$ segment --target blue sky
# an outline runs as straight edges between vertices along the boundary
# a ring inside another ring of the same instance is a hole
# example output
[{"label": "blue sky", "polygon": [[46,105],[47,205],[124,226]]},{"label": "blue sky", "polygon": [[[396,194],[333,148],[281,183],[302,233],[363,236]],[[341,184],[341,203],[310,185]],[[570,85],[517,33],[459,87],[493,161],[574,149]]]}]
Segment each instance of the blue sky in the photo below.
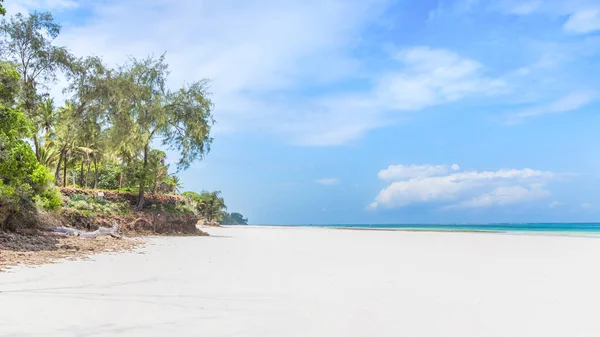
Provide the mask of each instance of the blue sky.
[{"label": "blue sky", "polygon": [[[19,0],[6,3],[9,13],[50,9],[63,24],[63,32],[57,41],[78,55],[101,55],[111,66],[124,62],[128,56],[142,57],[166,51],[171,68],[170,87],[206,77],[211,78],[216,120],[212,153],[182,174],[185,190],[221,189],[231,210],[243,212],[254,223],[274,224],[589,221],[599,220],[600,124],[600,0],[508,0],[402,1],[380,0],[313,0],[127,1]],[[61,80],[52,91],[59,96]]]}]

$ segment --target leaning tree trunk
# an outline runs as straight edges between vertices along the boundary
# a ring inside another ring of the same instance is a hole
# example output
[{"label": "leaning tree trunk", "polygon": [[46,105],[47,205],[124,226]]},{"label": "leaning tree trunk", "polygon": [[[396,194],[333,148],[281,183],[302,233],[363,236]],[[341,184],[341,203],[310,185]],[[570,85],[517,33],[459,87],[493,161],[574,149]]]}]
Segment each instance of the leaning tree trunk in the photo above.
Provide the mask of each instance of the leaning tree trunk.
[{"label": "leaning tree trunk", "polygon": [[144,189],[147,175],[148,157],[148,149],[149,145],[147,143],[144,148],[144,156],[142,172],[140,182],[139,188],[138,203],[135,210],[139,211],[143,210],[144,205],[145,201],[144,195],[145,191]]}]

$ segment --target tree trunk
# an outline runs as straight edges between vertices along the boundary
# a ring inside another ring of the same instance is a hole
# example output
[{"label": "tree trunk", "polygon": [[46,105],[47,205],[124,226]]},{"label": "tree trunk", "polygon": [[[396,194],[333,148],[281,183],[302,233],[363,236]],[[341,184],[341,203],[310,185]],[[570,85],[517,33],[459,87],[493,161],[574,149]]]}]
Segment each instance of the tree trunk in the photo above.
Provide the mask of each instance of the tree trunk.
[{"label": "tree trunk", "polygon": [[64,158],[63,175],[63,187],[66,187],[67,185],[68,176],[67,173],[68,155],[68,151],[66,151],[65,154]]},{"label": "tree trunk", "polygon": [[58,160],[57,165],[55,172],[55,181],[57,185],[59,184],[60,172],[61,167],[63,158],[64,156],[64,149],[61,149],[60,155]]},{"label": "tree trunk", "polygon": [[154,178],[153,181],[152,194],[156,194],[157,190],[158,174],[158,172],[155,172]]},{"label": "tree trunk", "polygon": [[148,150],[149,145],[147,143],[144,148],[144,156],[142,172],[140,181],[139,190],[138,203],[135,210],[139,211],[143,210],[143,208],[145,201],[144,196],[144,192],[145,182],[147,174],[148,156],[149,148]]},{"label": "tree trunk", "polygon": [[80,187],[83,187],[84,185],[84,162],[83,155],[81,160],[80,175]]},{"label": "tree trunk", "polygon": [[95,172],[94,183],[94,187],[92,188],[97,189],[98,187],[98,171],[97,160],[96,156],[93,157],[94,161],[94,166]]},{"label": "tree trunk", "polygon": [[123,158],[121,162],[121,167],[119,181],[119,189],[123,188],[124,180],[124,169],[128,164],[128,162],[126,162],[126,158]]},{"label": "tree trunk", "polygon": [[88,183],[90,171],[90,167],[91,163],[88,157],[87,159],[87,169],[85,177],[85,186],[86,190],[88,187]]},{"label": "tree trunk", "polygon": [[39,140],[36,133],[33,137],[35,151],[36,159],[37,159],[39,163],[41,163],[40,156],[39,148],[40,148]]}]

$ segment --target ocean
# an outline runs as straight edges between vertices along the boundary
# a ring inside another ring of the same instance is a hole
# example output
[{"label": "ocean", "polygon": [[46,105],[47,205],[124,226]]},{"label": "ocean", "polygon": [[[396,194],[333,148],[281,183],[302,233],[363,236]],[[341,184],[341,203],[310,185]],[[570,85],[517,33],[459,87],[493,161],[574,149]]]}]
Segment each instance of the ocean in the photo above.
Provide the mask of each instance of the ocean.
[{"label": "ocean", "polygon": [[600,223],[494,223],[490,224],[340,224],[318,225],[293,225],[303,227],[305,226],[331,228],[362,229],[377,229],[400,230],[448,231],[478,231],[501,232],[528,232],[551,233],[587,233],[600,234]]}]

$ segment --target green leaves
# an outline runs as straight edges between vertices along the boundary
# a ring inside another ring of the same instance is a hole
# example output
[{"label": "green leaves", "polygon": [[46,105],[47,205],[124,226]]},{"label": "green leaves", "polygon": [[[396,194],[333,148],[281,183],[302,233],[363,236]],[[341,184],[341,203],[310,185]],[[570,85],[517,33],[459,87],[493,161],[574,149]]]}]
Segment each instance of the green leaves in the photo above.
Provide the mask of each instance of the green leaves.
[{"label": "green leaves", "polygon": [[243,217],[244,216],[240,213],[233,212],[232,214],[226,213],[224,214],[220,222],[220,224],[225,225],[247,225],[248,223],[248,219]]},{"label": "green leaves", "polygon": [[163,144],[169,146],[170,149],[179,151],[180,155],[177,165],[178,170],[187,169],[193,161],[200,160],[210,151],[210,146],[213,140],[210,136],[210,131],[215,122],[212,115],[213,103],[208,97],[208,80],[201,80],[168,95],[168,102],[165,107],[167,120],[163,133]]},{"label": "green leaves", "polygon": [[200,194],[193,192],[185,192],[182,194],[186,199],[189,206],[196,210],[197,213],[209,222],[220,220],[222,216],[227,214],[223,211],[227,208],[225,204],[224,199],[220,197],[221,191],[208,192],[204,191]]},{"label": "green leaves", "polygon": [[60,205],[60,199],[57,191],[53,185],[53,177],[46,167],[39,164],[37,159],[29,144],[22,139],[30,135],[31,124],[22,111],[7,105],[14,101],[15,90],[11,89],[9,83],[15,79],[14,70],[3,63],[0,69],[0,82],[2,86],[0,90],[1,99],[3,104],[0,104],[0,215],[8,214],[2,222],[3,228],[16,212],[22,212],[24,207],[29,210],[35,209],[34,205],[47,209],[54,209]]},{"label": "green leaves", "polygon": [[21,101],[25,112],[29,117],[33,117],[37,108],[37,104],[40,100],[40,89],[56,79],[56,70],[65,68],[72,57],[64,47],[56,47],[52,43],[59,33],[61,28],[59,24],[55,23],[52,14],[48,12],[41,13],[34,12],[26,16],[18,13],[8,20],[4,19],[0,25],[0,32],[4,37],[5,54],[10,62],[15,64],[22,80]]}]

